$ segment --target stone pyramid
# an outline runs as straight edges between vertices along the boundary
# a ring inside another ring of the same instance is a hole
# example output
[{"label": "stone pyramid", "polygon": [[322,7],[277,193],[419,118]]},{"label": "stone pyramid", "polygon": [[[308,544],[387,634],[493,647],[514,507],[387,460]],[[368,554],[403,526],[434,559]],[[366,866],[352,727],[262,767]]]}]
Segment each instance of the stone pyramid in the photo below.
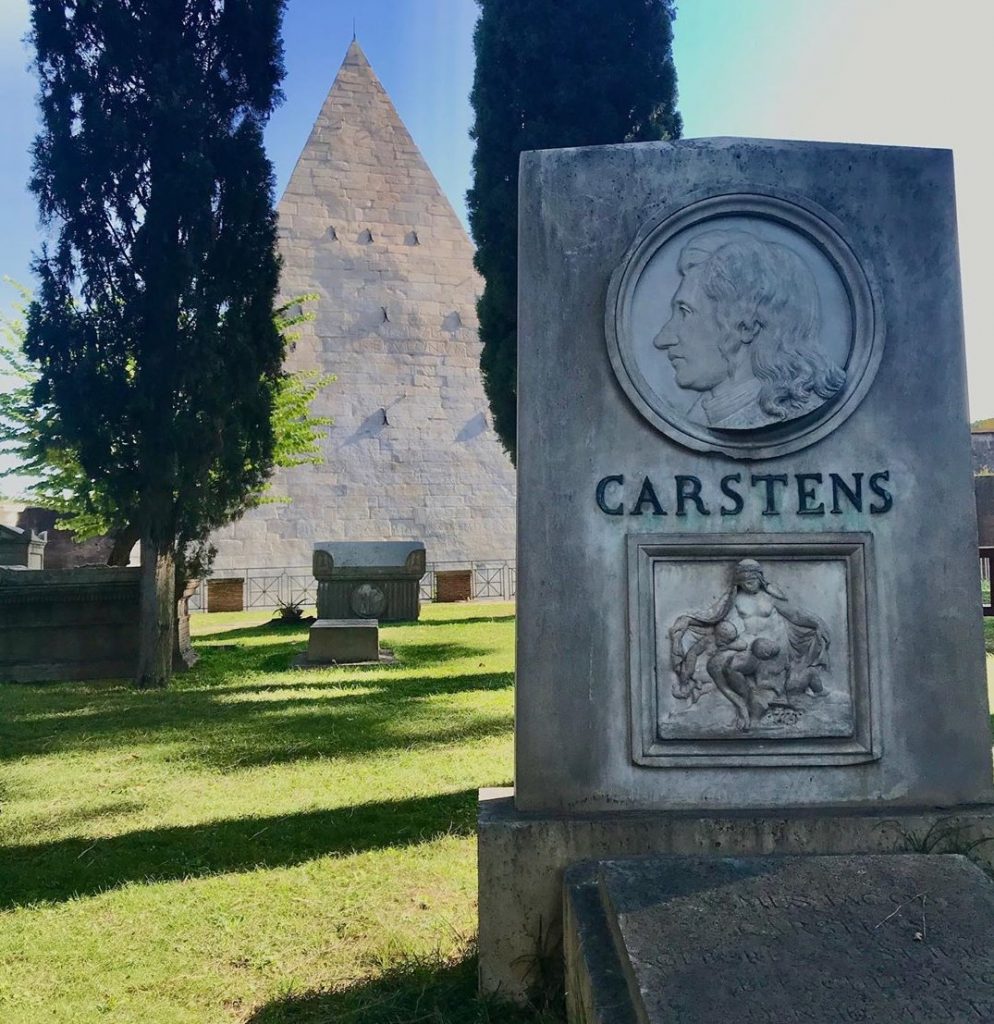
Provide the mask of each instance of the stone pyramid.
[{"label": "stone pyramid", "polygon": [[278,207],[283,259],[282,293],[286,299],[316,293],[315,322],[305,325],[288,360],[289,370],[316,369],[338,377],[314,402],[314,412],[335,419],[323,446],[324,464],[281,471],[273,483],[275,492],[292,500],[256,509],[215,537],[219,552],[215,569],[309,566],[314,541],[424,540],[429,562],[466,562],[514,558],[515,479],[513,469],[491,428],[479,371],[480,346],[475,306],[482,284],[472,265],[474,248],[357,42],[353,40]]}]

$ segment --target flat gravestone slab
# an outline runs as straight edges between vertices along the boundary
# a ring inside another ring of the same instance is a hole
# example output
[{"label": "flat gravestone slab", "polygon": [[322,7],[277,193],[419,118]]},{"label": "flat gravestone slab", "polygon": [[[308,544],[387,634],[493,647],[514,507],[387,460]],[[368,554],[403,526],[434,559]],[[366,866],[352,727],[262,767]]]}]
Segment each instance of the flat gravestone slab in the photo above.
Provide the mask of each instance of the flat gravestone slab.
[{"label": "flat gravestone slab", "polygon": [[310,626],[306,664],[342,664],[372,662],[379,661],[378,624],[377,619],[318,619]]},{"label": "flat gravestone slab", "polygon": [[803,1024],[986,1022],[994,1020],[994,886],[985,874],[962,856],[913,855],[716,858],[664,856],[581,863],[567,871],[565,942],[570,1024],[688,1024]]}]

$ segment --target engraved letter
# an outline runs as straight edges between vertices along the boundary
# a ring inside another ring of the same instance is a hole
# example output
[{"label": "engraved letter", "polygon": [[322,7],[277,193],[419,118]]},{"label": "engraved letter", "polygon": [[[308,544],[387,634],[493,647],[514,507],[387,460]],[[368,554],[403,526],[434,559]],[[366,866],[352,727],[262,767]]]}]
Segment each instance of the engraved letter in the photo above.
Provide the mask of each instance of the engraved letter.
[{"label": "engraved letter", "polygon": [[658,516],[667,514],[660,504],[650,478],[645,477],[643,485],[641,489],[637,500],[631,510],[629,515],[643,515],[642,506],[647,503],[651,505],[653,515]]},{"label": "engraved letter", "polygon": [[696,506],[698,513],[702,515],[711,515],[710,511],[704,503],[700,496],[702,484],[698,477],[691,475],[675,475],[677,498],[677,516],[686,516],[685,503],[691,500]]},{"label": "engraved letter", "polygon": [[720,511],[723,516],[740,514],[744,506],[743,497],[729,486],[732,482],[737,483],[741,481],[741,473],[735,473],[724,476],[720,482],[720,487],[722,494],[731,499],[734,503],[733,507],[729,509],[722,505]]},{"label": "engraved letter", "polygon": [[853,473],[854,488],[850,489],[848,485],[837,473],[831,473],[832,491],[833,496],[831,513],[836,514],[842,514],[842,510],[839,505],[839,498],[840,492],[844,494],[857,512],[862,512],[862,483],[863,473]]},{"label": "engraved letter", "polygon": [[885,513],[891,509],[893,505],[893,498],[889,491],[880,485],[880,481],[889,481],[889,471],[883,471],[871,475],[869,479],[869,486],[871,491],[881,499],[881,505],[870,504],[869,510],[871,514],[880,514]]},{"label": "engraved letter", "polygon": [[765,483],[766,493],[766,504],[762,515],[779,515],[780,511],[776,503],[777,498],[774,484],[780,483],[786,487],[788,483],[788,477],[783,474],[762,474],[751,476],[752,487],[760,483]]},{"label": "engraved letter", "polygon": [[822,483],[822,473],[800,473],[795,476],[798,493],[798,515],[825,515],[825,506],[823,502],[819,502],[815,507],[808,504],[817,499],[817,493],[813,485]]},{"label": "engraved letter", "polygon": [[596,502],[601,511],[608,515],[623,515],[623,506],[619,504],[613,507],[607,507],[605,499],[606,489],[610,484],[615,483],[621,485],[625,482],[623,475],[612,475],[602,478],[598,483],[596,489]]}]

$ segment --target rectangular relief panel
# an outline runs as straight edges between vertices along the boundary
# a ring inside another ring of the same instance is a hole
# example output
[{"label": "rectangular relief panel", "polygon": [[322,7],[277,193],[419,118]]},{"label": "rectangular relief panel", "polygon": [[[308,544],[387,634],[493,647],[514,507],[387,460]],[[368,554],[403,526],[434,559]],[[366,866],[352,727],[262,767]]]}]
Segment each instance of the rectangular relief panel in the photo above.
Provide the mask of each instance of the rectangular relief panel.
[{"label": "rectangular relief panel", "polygon": [[866,533],[815,534],[682,536],[651,534],[629,535],[630,667],[633,761],[641,766],[838,765],[871,761],[881,756],[874,716],[879,699],[873,691],[866,602],[872,537]]}]

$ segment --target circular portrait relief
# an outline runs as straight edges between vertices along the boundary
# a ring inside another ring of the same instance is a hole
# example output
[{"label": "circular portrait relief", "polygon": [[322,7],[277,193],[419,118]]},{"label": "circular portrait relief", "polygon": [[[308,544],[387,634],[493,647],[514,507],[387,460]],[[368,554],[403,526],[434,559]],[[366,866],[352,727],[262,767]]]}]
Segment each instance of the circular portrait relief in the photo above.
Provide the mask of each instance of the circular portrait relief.
[{"label": "circular portrait relief", "polygon": [[800,449],[824,436],[853,411],[872,380],[881,352],[879,306],[865,271],[826,213],[774,196],[726,195],[699,200],[649,226],[639,236],[613,276],[608,296],[607,337],[612,363],[620,383],[637,408],[664,433],[688,447],[746,458],[765,458]]},{"label": "circular portrait relief", "polygon": [[379,587],[369,583],[363,583],[353,590],[350,599],[350,604],[354,613],[363,618],[378,618],[383,612],[387,603],[386,595]]}]

